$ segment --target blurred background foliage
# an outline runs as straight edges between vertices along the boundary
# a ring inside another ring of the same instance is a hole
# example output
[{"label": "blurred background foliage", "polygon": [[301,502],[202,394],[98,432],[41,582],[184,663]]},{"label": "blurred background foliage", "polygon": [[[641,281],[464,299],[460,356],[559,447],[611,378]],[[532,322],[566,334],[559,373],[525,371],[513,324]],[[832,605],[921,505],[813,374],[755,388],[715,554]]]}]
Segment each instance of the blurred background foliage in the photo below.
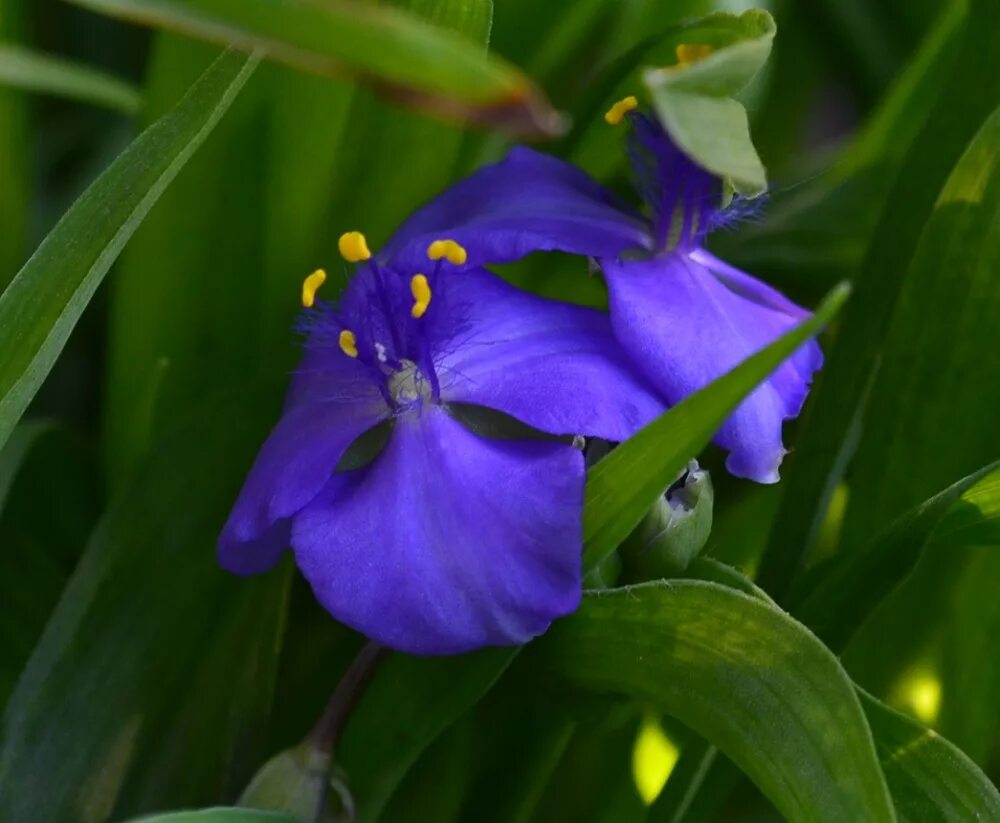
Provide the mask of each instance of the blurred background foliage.
[{"label": "blurred background foliage", "polygon": [[[233,802],[265,759],[303,739],[362,640],[323,614],[289,564],[261,579],[236,580],[214,567],[214,538],[263,435],[275,418],[296,347],[290,331],[302,275],[321,265],[334,269],[339,232],[362,228],[376,249],[415,206],[515,142],[499,131],[446,122],[377,94],[373,87],[265,61],[141,225],[92,301],[0,459],[0,698],[7,703],[0,768],[0,810],[33,809],[32,820],[106,820],[164,809]],[[664,32],[684,18],[763,5],[780,28],[769,66],[746,95],[755,142],[770,174],[770,204],[761,218],[713,240],[717,252],[812,306],[840,279],[855,281],[855,296],[827,338],[828,366],[804,419],[788,430],[796,450],[779,486],[757,486],[727,477],[716,454],[704,455],[716,485],[715,523],[705,554],[751,575],[784,606],[809,600],[809,582],[830,562],[861,556],[894,519],[1000,455],[1000,360],[994,334],[1000,307],[1000,183],[994,171],[1000,139],[982,124],[1000,103],[1000,4],[989,0],[831,0],[742,3],[738,0],[399,0],[394,4],[519,66],[570,120],[570,130],[545,148],[572,159],[612,186],[628,190],[621,135],[599,119],[616,90],[636,86],[639,67],[656,63]],[[651,697],[647,684],[609,688],[605,677],[570,662],[583,652],[613,660],[613,651],[573,623],[520,656],[493,650],[446,664],[394,658],[386,664],[346,732],[340,757],[364,820],[767,820],[777,814],[761,793],[680,719],[669,717],[684,699]],[[134,25],[56,0],[0,0],[0,287],[7,285],[70,205],[141,129],[170,112],[219,53],[218,45]],[[840,652],[855,683],[949,738],[994,779],[1000,778],[1000,605],[996,530],[965,527],[957,511],[954,528],[908,536],[916,568],[903,585],[865,606],[872,615]],[[601,306],[604,286],[578,261],[544,254],[505,269],[504,276],[545,295]],[[23,80],[40,72],[17,48],[93,71],[83,93],[54,65],[49,95]],[[978,132],[965,172],[951,174]],[[622,644],[641,636],[624,621]],[[900,738],[899,717],[880,717]],[[760,666],[781,656],[762,647]]]}]

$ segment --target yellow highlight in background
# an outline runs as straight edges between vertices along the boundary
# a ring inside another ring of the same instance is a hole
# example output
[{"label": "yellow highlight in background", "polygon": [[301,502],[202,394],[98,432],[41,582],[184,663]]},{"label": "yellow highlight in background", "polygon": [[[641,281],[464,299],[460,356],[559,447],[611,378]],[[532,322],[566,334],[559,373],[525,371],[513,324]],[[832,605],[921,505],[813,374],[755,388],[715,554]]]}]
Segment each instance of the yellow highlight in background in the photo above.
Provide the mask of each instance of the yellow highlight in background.
[{"label": "yellow highlight in background", "polygon": [[910,712],[924,724],[931,725],[937,720],[940,709],[942,694],[941,682],[934,672],[926,669],[920,669],[909,674],[898,684],[896,691],[896,702]]},{"label": "yellow highlight in background", "polygon": [[655,717],[646,717],[641,724],[634,746],[632,759],[633,777],[637,789],[645,805],[650,805],[660,793],[679,757],[679,750],[666,735]]}]

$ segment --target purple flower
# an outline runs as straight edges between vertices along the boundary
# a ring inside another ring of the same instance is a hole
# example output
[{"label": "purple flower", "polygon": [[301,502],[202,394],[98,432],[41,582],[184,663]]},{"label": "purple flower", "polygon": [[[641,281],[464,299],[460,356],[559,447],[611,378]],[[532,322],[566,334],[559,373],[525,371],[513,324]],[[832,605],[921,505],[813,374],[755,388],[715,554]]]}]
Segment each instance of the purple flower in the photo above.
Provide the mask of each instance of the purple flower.
[{"label": "purple flower", "polygon": [[[445,226],[476,263],[510,261],[536,250],[560,250],[598,258],[608,286],[611,321],[616,336],[638,369],[655,385],[666,404],[674,404],[715,379],[807,317],[809,313],[764,283],[714,257],[702,245],[709,232],[745,214],[750,204],[739,200],[724,209],[721,181],[695,164],[674,145],[659,123],[624,105],[609,112],[609,123],[627,117],[632,126],[630,153],[634,174],[649,214],[641,216],[575,168],[558,160],[518,147],[500,163],[483,169],[442,194],[409,220],[393,248],[400,257],[414,261],[424,240]],[[740,405],[716,435],[715,442],[729,452],[726,466],[733,474],[767,483],[778,481],[778,467],[784,455],[781,424],[801,411],[813,373],[823,365],[819,345],[810,340]]]},{"label": "purple flower", "polygon": [[[603,313],[531,296],[508,285],[478,265],[485,260],[507,258],[499,246],[478,245],[471,251],[416,222],[396,236],[378,260],[370,256],[363,236],[355,232],[341,237],[341,253],[359,265],[337,307],[315,300],[326,274],[316,271],[303,283],[305,353],[292,381],[284,415],[261,450],[219,540],[220,563],[234,572],[253,575],[271,567],[288,545],[320,602],[336,618],[387,646],[418,654],[458,653],[483,646],[523,643],[578,605],[581,591],[581,521],[585,470],[582,453],[567,439],[488,439],[470,431],[451,414],[458,404],[472,404],[502,412],[544,433],[624,439],[658,413],[661,401],[631,369]],[[353,442],[382,423],[391,428],[386,445],[367,466],[334,471]],[[588,215],[562,217],[566,230],[583,231]],[[462,214],[473,219],[477,205],[469,202]]]}]

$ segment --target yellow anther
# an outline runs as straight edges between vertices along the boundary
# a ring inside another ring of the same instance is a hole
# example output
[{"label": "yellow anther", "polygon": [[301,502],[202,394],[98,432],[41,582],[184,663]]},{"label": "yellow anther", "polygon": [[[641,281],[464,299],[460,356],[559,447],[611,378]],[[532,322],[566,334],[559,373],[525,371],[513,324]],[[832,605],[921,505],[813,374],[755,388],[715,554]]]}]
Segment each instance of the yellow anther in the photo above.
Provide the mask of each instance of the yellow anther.
[{"label": "yellow anther", "polygon": [[340,332],[339,337],[339,346],[343,353],[349,357],[354,358],[358,357],[358,350],[356,346],[356,337],[352,331],[345,329]]},{"label": "yellow anther", "polygon": [[627,113],[637,108],[639,104],[637,99],[634,95],[630,95],[613,104],[609,110],[604,115],[605,122],[611,125],[617,125],[621,123]]},{"label": "yellow anther", "polygon": [[453,240],[447,239],[433,241],[428,247],[427,254],[430,260],[436,261],[444,258],[454,265],[462,265],[466,263],[467,259],[467,252],[465,248]]},{"label": "yellow anther", "polygon": [[351,231],[345,233],[340,236],[338,243],[339,252],[344,259],[349,262],[354,263],[370,259],[371,255],[365,236],[361,232],[355,231]]},{"label": "yellow anther", "polygon": [[411,310],[411,315],[415,318],[419,319],[423,316],[427,309],[431,300],[432,292],[426,276],[418,273],[411,278],[411,290],[414,300],[414,304]]},{"label": "yellow anther", "polygon": [[316,293],[326,280],[327,276],[325,270],[318,269],[305,278],[302,284],[302,289],[301,298],[303,307],[310,308],[314,306]]},{"label": "yellow anther", "polygon": [[684,65],[694,63],[704,59],[711,55],[714,50],[712,46],[707,44],[681,44],[676,47],[675,53],[677,58],[678,64]]}]

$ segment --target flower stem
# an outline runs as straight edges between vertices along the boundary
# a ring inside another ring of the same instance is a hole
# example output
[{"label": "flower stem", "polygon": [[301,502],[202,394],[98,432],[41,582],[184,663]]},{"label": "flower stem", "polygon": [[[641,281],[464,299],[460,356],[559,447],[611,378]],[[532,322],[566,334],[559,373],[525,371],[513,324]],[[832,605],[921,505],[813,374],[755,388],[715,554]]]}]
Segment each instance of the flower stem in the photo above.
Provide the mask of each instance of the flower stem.
[{"label": "flower stem", "polygon": [[[347,722],[388,650],[377,643],[369,641],[358,653],[337,685],[326,707],[307,737],[311,750],[328,758],[328,786],[331,778],[338,745]],[[322,819],[326,805],[328,792],[324,791],[321,796],[314,820]]]}]

